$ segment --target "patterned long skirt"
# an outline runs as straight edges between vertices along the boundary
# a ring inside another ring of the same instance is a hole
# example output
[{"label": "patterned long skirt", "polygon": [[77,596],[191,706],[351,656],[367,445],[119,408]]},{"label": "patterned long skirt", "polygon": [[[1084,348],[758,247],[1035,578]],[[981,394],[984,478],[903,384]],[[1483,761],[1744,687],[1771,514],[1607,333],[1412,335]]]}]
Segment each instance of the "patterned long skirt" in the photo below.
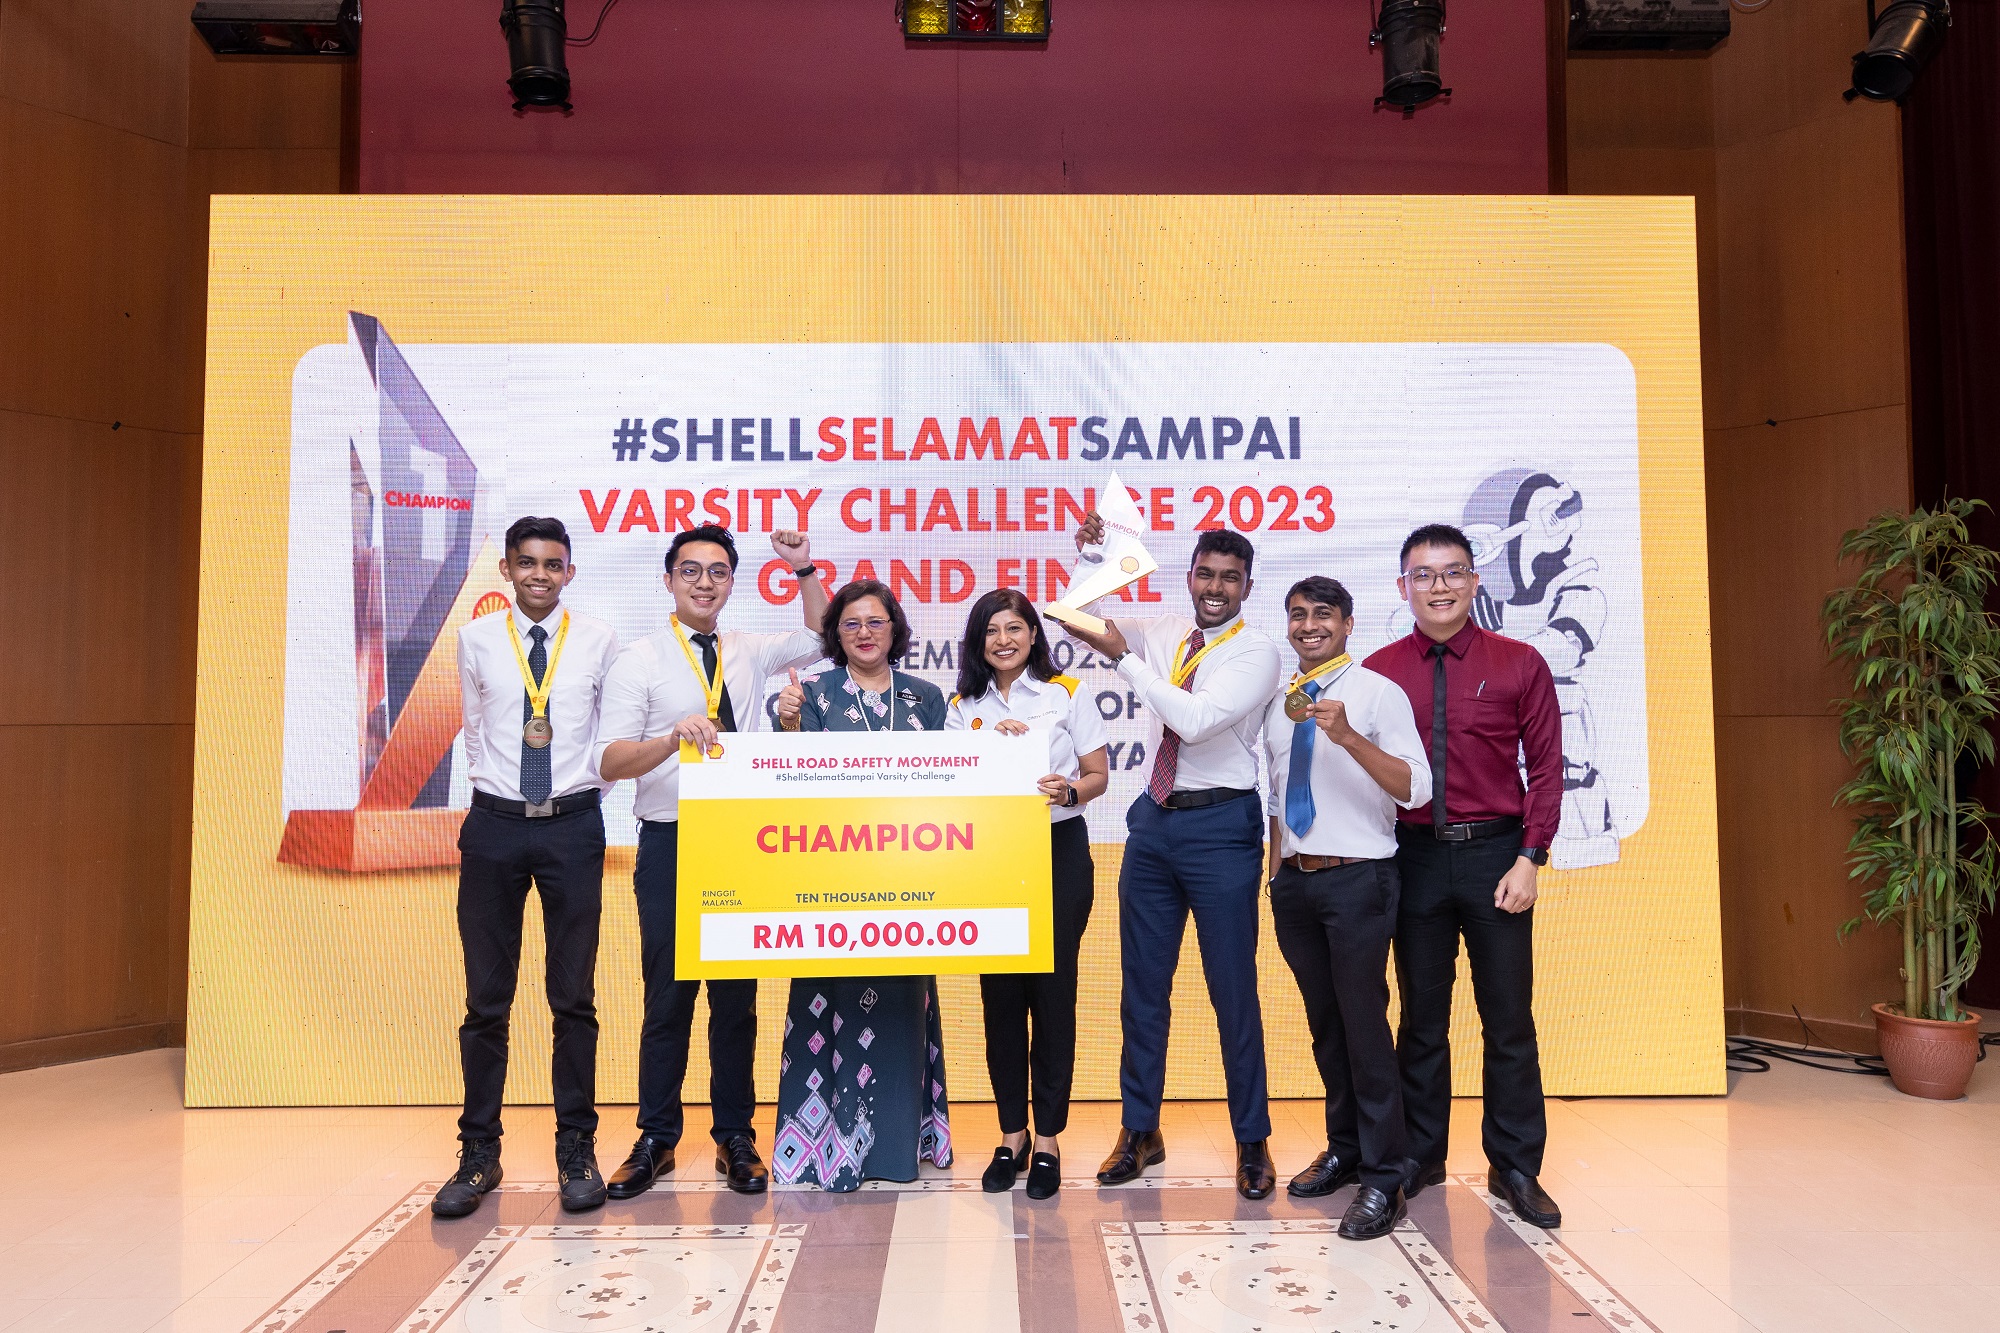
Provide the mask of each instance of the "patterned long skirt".
[{"label": "patterned long skirt", "polygon": [[864,1179],[914,1181],[924,1157],[943,1168],[951,1163],[952,1150],[936,984],[930,975],[880,978],[794,979],[791,985],[783,1043],[777,1129],[770,1166],[777,1183],[813,1182],[835,1193],[856,1190]]}]

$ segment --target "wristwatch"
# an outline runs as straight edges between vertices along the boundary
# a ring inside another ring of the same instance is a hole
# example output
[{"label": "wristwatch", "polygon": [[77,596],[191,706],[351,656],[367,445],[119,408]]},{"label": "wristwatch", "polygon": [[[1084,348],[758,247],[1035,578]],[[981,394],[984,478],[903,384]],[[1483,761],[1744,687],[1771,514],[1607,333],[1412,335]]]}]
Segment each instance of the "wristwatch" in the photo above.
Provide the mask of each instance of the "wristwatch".
[{"label": "wristwatch", "polygon": [[1534,864],[1539,867],[1547,865],[1549,860],[1549,849],[1545,847],[1522,847],[1520,855],[1526,857]]},{"label": "wristwatch", "polygon": [[810,563],[794,568],[792,571],[796,577],[802,579],[816,574],[816,565]]},{"label": "wristwatch", "polygon": [[1063,808],[1075,808],[1079,803],[1077,788],[1074,783],[1066,783],[1066,793]]}]

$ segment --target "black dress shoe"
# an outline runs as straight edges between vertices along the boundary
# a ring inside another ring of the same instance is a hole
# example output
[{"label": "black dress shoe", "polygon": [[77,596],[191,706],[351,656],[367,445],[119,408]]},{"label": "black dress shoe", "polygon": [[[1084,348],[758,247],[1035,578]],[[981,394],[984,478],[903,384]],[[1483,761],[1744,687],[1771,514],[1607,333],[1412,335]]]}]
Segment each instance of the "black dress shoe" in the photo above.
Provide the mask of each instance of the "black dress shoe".
[{"label": "black dress shoe", "polygon": [[1269,1197],[1276,1185],[1275,1167],[1268,1151],[1268,1139],[1238,1144],[1237,1190],[1245,1198],[1255,1200]]},{"label": "black dress shoe", "polygon": [[1333,1193],[1358,1179],[1358,1164],[1345,1162],[1330,1149],[1320,1153],[1308,1167],[1293,1177],[1287,1187],[1289,1194],[1295,1197],[1308,1198],[1320,1197]]},{"label": "black dress shoe", "polygon": [[1096,1177],[1101,1185],[1112,1186],[1126,1183],[1138,1177],[1146,1167],[1164,1162],[1166,1156],[1163,1137],[1158,1129],[1136,1132],[1123,1127],[1110,1155],[1104,1160]]},{"label": "black dress shoe", "polygon": [[594,1153],[595,1139],[576,1130],[560,1130],[557,1135],[556,1156],[560,1202],[565,1211],[576,1212],[602,1207],[606,1198],[606,1184],[598,1168]]},{"label": "black dress shoe", "polygon": [[638,1196],[648,1190],[659,1176],[672,1170],[675,1162],[675,1147],[661,1139],[642,1134],[636,1142],[629,1156],[608,1181],[607,1196],[612,1199],[626,1199]]},{"label": "black dress shoe", "polygon": [[1043,1152],[1032,1153],[1031,1165],[1027,1175],[1026,1192],[1028,1199],[1043,1200],[1053,1197],[1059,1192],[1061,1184],[1060,1158],[1056,1155]]},{"label": "black dress shoe", "polygon": [[736,1134],[717,1146],[716,1167],[725,1177],[729,1189],[740,1194],[755,1194],[765,1192],[769,1182],[768,1172],[757,1151],[753,1140],[748,1134]]},{"label": "black dress shoe", "polygon": [[1340,1237],[1355,1240],[1369,1240],[1387,1235],[1406,1215],[1406,1199],[1403,1191],[1399,1189],[1392,1195],[1372,1186],[1363,1186],[1346,1210],[1338,1229]]},{"label": "black dress shoe", "polygon": [[1425,1164],[1417,1164],[1409,1177],[1404,1189],[1405,1199],[1414,1199],[1424,1188],[1445,1183],[1447,1173],[1445,1164],[1440,1162]]},{"label": "black dress shoe", "polygon": [[483,1196],[499,1184],[503,1177],[500,1161],[500,1143],[498,1139],[477,1139],[462,1143],[459,1168],[449,1181],[439,1189],[431,1204],[433,1215],[449,1218],[467,1216],[477,1209]]},{"label": "black dress shoe", "polygon": [[1561,1210],[1539,1185],[1537,1179],[1517,1170],[1507,1170],[1489,1174],[1489,1186],[1506,1201],[1520,1219],[1541,1229],[1555,1229],[1561,1225]]},{"label": "black dress shoe", "polygon": [[982,1176],[982,1190],[989,1193],[1002,1193],[1011,1191],[1019,1174],[1028,1165],[1013,1150],[1003,1145],[995,1150],[994,1157]]}]

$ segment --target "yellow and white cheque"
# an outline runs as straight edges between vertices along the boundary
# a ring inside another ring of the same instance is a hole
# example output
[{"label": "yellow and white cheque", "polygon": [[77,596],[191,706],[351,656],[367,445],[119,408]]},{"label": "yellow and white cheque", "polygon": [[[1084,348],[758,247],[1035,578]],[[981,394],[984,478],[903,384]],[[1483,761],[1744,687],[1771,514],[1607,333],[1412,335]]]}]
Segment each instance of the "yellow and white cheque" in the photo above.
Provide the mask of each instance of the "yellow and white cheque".
[{"label": "yellow and white cheque", "polygon": [[1036,781],[1049,770],[1046,735],[1004,736],[986,730],[927,733],[725,733],[721,753],[683,764],[680,781],[676,974],[683,979],[1047,971],[1052,969],[1050,821]]}]

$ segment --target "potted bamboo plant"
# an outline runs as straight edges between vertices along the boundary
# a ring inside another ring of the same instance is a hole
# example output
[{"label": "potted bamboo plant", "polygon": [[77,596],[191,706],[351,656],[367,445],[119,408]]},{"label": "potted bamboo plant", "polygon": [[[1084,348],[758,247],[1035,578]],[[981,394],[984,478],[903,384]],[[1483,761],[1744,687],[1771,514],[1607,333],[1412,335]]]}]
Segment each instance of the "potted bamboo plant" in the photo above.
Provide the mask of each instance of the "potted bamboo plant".
[{"label": "potted bamboo plant", "polygon": [[1873,1006],[1881,1049],[1895,1087],[1914,1096],[1949,1099],[1962,1095],[1977,1060],[1979,1016],[1961,1007],[1958,993],[1979,958],[1978,917],[1994,904],[1997,865],[1988,812],[1958,787],[1961,757],[1992,763],[1995,746],[1987,725],[2000,709],[2000,623],[1984,608],[2000,556],[1970,540],[1967,521],[1981,502],[1958,499],[1907,514],[1886,511],[1842,539],[1841,555],[1864,564],[1856,583],[1829,596],[1822,614],[1832,658],[1853,664],[1853,695],[1840,703],[1842,747],[1857,769],[1836,799],[1857,811],[1849,852],[1852,879],[1864,882],[1863,911],[1841,929],[1843,939],[1866,921],[1895,923],[1902,935],[1902,1002]]}]

